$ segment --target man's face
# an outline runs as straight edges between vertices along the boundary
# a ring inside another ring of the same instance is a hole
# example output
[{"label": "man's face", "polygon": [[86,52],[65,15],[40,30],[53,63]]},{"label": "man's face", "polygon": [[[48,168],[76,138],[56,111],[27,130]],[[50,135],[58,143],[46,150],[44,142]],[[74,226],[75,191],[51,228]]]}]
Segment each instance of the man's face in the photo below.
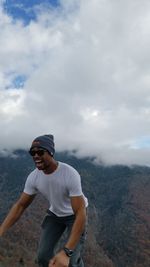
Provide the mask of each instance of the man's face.
[{"label": "man's face", "polygon": [[42,148],[38,147],[35,147],[30,150],[30,154],[33,158],[34,162],[36,166],[39,170],[43,170],[44,172],[51,167],[51,163],[52,159],[51,155],[48,152],[48,151]]}]

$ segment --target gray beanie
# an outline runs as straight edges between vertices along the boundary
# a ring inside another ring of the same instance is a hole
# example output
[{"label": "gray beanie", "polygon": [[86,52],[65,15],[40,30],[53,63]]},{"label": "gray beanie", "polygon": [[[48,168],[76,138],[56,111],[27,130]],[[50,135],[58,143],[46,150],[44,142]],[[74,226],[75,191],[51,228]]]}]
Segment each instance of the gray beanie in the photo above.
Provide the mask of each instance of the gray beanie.
[{"label": "gray beanie", "polygon": [[35,147],[38,147],[46,149],[49,153],[53,156],[55,152],[55,148],[54,139],[53,135],[43,135],[41,136],[40,136],[34,139],[34,141],[32,143],[30,150]]}]

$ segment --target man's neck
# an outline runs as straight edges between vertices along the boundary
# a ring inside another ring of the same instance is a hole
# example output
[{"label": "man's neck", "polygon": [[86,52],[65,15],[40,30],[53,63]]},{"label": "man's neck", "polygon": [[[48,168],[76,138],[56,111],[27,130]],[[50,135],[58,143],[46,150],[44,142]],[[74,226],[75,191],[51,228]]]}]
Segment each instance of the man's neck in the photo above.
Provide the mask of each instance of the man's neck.
[{"label": "man's neck", "polygon": [[53,160],[50,164],[50,165],[46,167],[48,168],[46,168],[42,171],[46,174],[50,174],[54,172],[56,171],[54,170],[56,170],[58,166],[58,162],[53,159]]}]

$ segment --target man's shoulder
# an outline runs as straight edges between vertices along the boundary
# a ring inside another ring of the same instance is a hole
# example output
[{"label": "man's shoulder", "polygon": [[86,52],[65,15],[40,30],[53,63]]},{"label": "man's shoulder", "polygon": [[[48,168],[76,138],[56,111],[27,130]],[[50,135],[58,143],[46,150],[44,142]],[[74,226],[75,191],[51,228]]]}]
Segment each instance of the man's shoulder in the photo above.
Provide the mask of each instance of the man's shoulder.
[{"label": "man's shoulder", "polygon": [[71,173],[80,175],[79,174],[78,171],[72,166],[70,164],[63,162],[59,162],[60,168],[63,172],[64,171]]},{"label": "man's shoulder", "polygon": [[39,170],[36,168],[32,170],[28,176],[28,178],[32,178],[36,177],[39,173]]}]

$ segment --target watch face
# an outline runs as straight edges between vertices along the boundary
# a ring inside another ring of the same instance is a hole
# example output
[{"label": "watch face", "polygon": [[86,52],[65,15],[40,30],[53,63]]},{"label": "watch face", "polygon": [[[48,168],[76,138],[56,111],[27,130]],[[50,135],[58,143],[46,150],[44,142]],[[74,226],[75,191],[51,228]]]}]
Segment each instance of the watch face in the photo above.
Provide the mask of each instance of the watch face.
[{"label": "watch face", "polygon": [[72,256],[73,252],[74,251],[69,249],[65,247],[64,246],[64,250],[67,256],[70,257]]}]

